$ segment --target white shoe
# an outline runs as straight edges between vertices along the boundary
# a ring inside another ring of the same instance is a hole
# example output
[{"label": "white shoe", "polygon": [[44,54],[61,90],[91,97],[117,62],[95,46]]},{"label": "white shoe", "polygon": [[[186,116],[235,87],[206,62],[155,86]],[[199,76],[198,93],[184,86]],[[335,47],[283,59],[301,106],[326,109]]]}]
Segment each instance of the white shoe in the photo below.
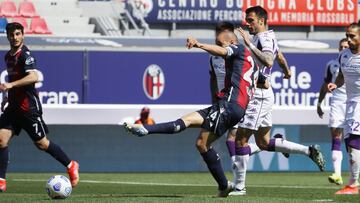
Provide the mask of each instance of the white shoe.
[{"label": "white shoe", "polygon": [[241,189],[235,188],[235,190],[229,193],[229,196],[242,196],[246,195],[246,188],[245,187]]},{"label": "white shoe", "polygon": [[235,188],[233,183],[229,181],[228,180],[228,185],[226,189],[224,190],[219,190],[218,193],[218,197],[227,197],[232,190],[233,192],[234,188]]},{"label": "white shoe", "polygon": [[148,134],[148,132],[144,127],[143,125],[139,124],[132,124],[124,123],[123,125],[126,131],[130,133],[139,136],[137,137],[142,137]]}]

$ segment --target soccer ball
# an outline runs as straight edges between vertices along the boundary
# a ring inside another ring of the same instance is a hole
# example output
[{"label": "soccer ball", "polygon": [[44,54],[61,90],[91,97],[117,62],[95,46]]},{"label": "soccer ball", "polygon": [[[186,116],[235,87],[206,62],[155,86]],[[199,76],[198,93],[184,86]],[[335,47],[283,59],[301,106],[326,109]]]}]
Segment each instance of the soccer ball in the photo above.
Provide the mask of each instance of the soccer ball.
[{"label": "soccer ball", "polygon": [[70,182],[68,178],[62,175],[54,175],[47,181],[46,186],[46,191],[50,198],[55,199],[65,199],[70,196],[70,195],[72,191],[72,187]]}]

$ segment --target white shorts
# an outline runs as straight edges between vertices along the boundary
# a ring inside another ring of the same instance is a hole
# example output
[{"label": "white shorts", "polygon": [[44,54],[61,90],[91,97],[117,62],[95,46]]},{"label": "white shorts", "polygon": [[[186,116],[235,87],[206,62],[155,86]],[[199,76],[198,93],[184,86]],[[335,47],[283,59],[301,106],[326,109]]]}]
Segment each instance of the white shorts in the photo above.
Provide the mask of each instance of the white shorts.
[{"label": "white shorts", "polygon": [[336,99],[331,98],[330,101],[329,123],[328,126],[334,128],[344,128],[346,104],[346,100]]},{"label": "white shorts", "polygon": [[355,101],[348,101],[346,104],[346,114],[345,119],[344,136],[345,138],[349,137],[349,133],[350,134],[360,135],[360,103],[359,103]]},{"label": "white shorts", "polygon": [[272,125],[272,107],[274,103],[274,97],[261,98],[257,97],[253,97],[249,102],[249,103],[246,110],[245,115],[241,121],[238,123],[239,127],[252,130],[258,130],[259,127],[271,127]]}]

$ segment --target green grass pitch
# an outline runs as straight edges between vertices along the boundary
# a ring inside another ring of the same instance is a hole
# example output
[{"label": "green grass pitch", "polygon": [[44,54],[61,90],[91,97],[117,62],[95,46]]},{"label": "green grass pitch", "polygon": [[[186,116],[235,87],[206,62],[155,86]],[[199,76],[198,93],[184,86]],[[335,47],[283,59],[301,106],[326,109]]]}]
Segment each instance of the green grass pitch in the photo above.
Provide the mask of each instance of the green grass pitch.
[{"label": "green grass pitch", "polygon": [[[216,185],[209,173],[82,173],[79,186],[73,189],[71,196],[64,202],[127,202],[196,202],[252,202],[277,203],[282,202],[286,203],[293,202],[339,202],[343,203],[350,202],[360,202],[360,195],[348,195],[338,196],[333,193],[341,188],[327,182],[328,173],[257,173],[249,172],[247,180],[247,195],[235,197],[221,198],[216,197],[217,190]],[[0,193],[0,203],[13,202],[17,203],[24,202],[51,202],[45,191],[46,180],[56,173],[9,173],[7,177],[7,191],[4,193]],[[227,175],[229,179],[232,176],[228,173]],[[345,181],[349,178],[345,176]]]}]

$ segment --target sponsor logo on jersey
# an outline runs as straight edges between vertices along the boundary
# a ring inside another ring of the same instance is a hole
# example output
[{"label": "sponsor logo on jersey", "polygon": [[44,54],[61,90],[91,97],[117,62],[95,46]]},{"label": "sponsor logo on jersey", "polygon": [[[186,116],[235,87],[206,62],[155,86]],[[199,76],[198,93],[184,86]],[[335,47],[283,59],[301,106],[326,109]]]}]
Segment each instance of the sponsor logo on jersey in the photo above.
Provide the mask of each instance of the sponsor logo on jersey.
[{"label": "sponsor logo on jersey", "polygon": [[156,100],[161,96],[164,91],[165,83],[165,79],[164,74],[162,70],[158,65],[154,64],[151,64],[153,65],[148,66],[145,71],[143,77],[143,87],[145,94],[148,98],[152,100]]}]

